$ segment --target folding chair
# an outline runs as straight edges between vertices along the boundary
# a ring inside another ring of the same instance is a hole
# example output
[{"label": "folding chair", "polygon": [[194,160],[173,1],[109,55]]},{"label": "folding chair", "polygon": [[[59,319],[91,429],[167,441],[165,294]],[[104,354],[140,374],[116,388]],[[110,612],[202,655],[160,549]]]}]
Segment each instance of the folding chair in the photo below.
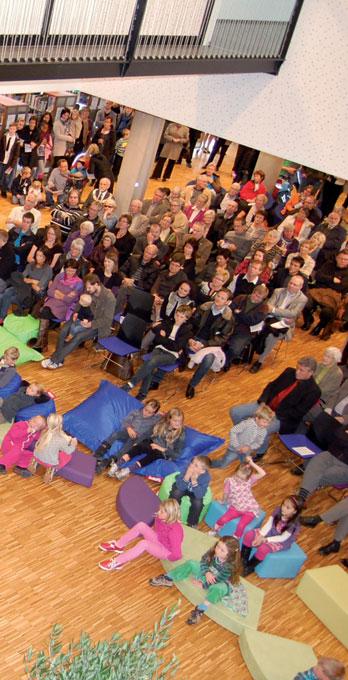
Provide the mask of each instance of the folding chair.
[{"label": "folding chair", "polygon": [[107,355],[102,364],[103,370],[107,369],[109,362],[122,368],[122,364],[113,357],[130,357],[135,354],[140,352],[141,343],[147,323],[142,319],[132,314],[126,314],[121,325],[117,336],[110,336],[99,340],[99,345],[107,351]]},{"label": "folding chair", "polygon": [[[300,457],[301,461],[309,460],[322,451],[322,449],[315,444],[304,434],[286,434],[282,435],[278,434],[280,440],[288,450],[296,456]],[[301,469],[294,458],[288,455],[287,457],[280,458],[270,463],[271,465],[280,463],[292,466]]]},{"label": "folding chair", "polygon": [[[174,360],[174,356],[173,359],[173,364],[161,366],[156,369],[161,371],[164,373],[171,373],[175,371],[179,366],[179,362]],[[175,394],[177,390],[176,389],[172,392],[168,394],[170,395],[167,394],[166,398],[163,403],[165,403]],[[148,353],[143,356],[143,360],[146,361],[150,359],[152,354]]]},{"label": "folding chair", "polygon": [[151,317],[154,299],[154,296],[150,293],[142,290],[138,288],[134,287],[130,291],[125,311],[125,314],[131,313],[149,323],[151,321]]}]

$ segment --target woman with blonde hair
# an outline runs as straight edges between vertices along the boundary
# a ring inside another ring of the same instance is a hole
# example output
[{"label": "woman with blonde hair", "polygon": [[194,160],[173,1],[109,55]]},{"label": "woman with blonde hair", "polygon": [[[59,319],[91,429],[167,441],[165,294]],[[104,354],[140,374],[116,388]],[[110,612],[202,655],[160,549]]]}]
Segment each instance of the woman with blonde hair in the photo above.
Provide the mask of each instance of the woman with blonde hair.
[{"label": "woman with blonde hair", "polygon": [[38,465],[43,465],[46,469],[43,480],[46,484],[51,482],[56,471],[62,468],[70,461],[72,454],[76,448],[77,442],[76,438],[70,437],[63,431],[63,416],[56,413],[51,413],[47,418],[47,426],[42,433],[35,447],[33,460],[29,468],[30,472],[35,473]]},{"label": "woman with blonde hair", "polygon": [[101,152],[99,146],[96,144],[90,144],[86,151],[86,155],[87,159],[90,159],[89,166],[88,174],[95,176],[95,186],[98,186],[99,180],[103,178],[107,178],[110,179],[110,192],[112,193],[113,188],[114,178],[111,164],[107,157]]}]

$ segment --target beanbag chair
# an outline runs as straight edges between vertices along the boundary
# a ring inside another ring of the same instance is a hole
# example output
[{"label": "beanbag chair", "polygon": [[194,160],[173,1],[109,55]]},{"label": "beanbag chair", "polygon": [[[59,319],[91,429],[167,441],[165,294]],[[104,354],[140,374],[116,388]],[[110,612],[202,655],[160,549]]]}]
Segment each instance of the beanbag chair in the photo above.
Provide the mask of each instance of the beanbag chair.
[{"label": "beanbag chair", "polygon": [[10,314],[6,316],[4,323],[4,327],[7,331],[11,333],[22,342],[26,343],[30,340],[38,337],[38,332],[40,323],[38,318],[36,319],[30,315],[22,317],[17,316],[14,314]]},{"label": "beanbag chair", "polygon": [[4,327],[0,327],[0,356],[2,356],[4,352],[8,347],[13,346],[17,347],[20,353],[20,356],[16,363],[19,365],[26,363],[30,361],[40,361],[44,358],[42,354],[28,347],[25,343],[20,340],[14,335],[6,330]]},{"label": "beanbag chair", "polygon": [[5,398],[17,392],[21,384],[22,380],[21,376],[17,373],[16,373],[10,381],[5,386],[0,388],[0,396],[1,398]]},{"label": "beanbag chair", "polygon": [[[177,472],[170,475],[166,476],[161,485],[158,496],[161,501],[168,499],[173,485],[176,477],[179,473]],[[203,498],[203,506],[199,518],[199,523],[203,520],[207,512],[212,500],[212,492],[209,486]],[[181,508],[181,518],[182,522],[186,524],[190,507],[190,500],[189,496],[184,496],[181,500],[180,506]]]},{"label": "beanbag chair", "polygon": [[[64,430],[76,438],[93,451],[114,431],[121,428],[122,421],[130,411],[142,407],[142,403],[108,381],[103,380],[96,391],[77,407],[67,412],[64,416]],[[224,440],[218,437],[202,433],[190,427],[185,427],[186,443],[180,459],[175,461],[158,460],[143,469],[139,469],[137,473],[147,476],[164,477],[171,473],[185,469],[189,461],[197,454],[207,455],[223,444]],[[111,454],[119,450],[123,444],[115,442],[110,450]]]}]

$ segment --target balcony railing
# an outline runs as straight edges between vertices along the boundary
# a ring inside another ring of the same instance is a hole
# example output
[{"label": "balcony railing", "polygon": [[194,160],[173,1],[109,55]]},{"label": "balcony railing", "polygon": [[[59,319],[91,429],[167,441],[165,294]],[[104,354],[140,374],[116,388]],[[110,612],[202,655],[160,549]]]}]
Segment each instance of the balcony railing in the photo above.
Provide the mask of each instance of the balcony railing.
[{"label": "balcony railing", "polygon": [[107,0],[13,0],[0,3],[0,75],[2,80],[36,78],[84,77],[211,72],[243,72],[262,71],[276,74],[284,59],[302,4],[303,0],[202,0]]}]

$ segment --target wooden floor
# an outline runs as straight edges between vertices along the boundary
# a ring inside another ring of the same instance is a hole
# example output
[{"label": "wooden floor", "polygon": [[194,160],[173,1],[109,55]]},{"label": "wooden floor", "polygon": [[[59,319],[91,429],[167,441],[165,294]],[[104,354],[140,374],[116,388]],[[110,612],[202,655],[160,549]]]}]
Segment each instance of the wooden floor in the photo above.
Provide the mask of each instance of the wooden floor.
[{"label": "wooden floor", "polygon": [[[98,476],[90,490],[57,478],[50,487],[43,484],[40,475],[26,481],[12,473],[0,478],[1,490],[0,498],[2,537],[0,572],[1,592],[0,627],[0,680],[23,678],[22,654],[31,643],[40,648],[45,644],[52,624],[58,622],[64,626],[66,639],[76,638],[81,630],[87,630],[95,640],[108,637],[115,631],[128,636],[141,629],[151,627],[166,607],[179,599],[176,590],[152,590],[147,580],[161,571],[156,559],[145,556],[117,573],[104,573],[95,566],[102,555],[96,548],[101,539],[117,538],[125,528],[115,512],[115,499],[119,482]],[[228,374],[206,379],[199,387],[195,400],[187,401],[184,396],[189,372],[169,376],[157,394],[166,408],[176,405],[184,409],[187,424],[226,438],[231,427],[228,412],[231,405],[256,398],[266,383],[303,354],[311,354],[319,359],[327,345],[343,346],[346,337],[337,332],[327,344],[298,330],[291,345],[283,344],[277,358],[270,357],[265,368],[255,376],[234,367]],[[188,628],[184,621],[192,606],[183,598],[168,651],[177,653],[181,663],[178,679],[207,680],[218,670],[219,679],[247,680],[250,676],[240,655],[237,637],[207,619],[198,627]],[[299,578],[292,581],[262,580],[253,574],[249,580],[265,589],[265,600],[260,622],[260,630],[310,643],[318,654],[334,656],[346,661],[347,651],[294,594]],[[46,371],[36,364],[28,364],[19,369],[24,378],[38,380],[55,393],[58,412],[63,412],[79,403],[98,387],[101,378],[119,384],[118,380],[91,366],[86,350],[79,350],[67,359],[63,369],[56,371]],[[287,494],[296,491],[297,481],[283,464],[267,465],[267,477],[256,486],[255,494],[265,510],[270,511]],[[332,539],[332,529],[321,525],[313,530],[303,530],[298,542],[308,555],[307,568],[336,563],[348,552],[342,549],[338,557],[320,558],[316,548]],[[314,514],[333,504],[325,492],[314,494],[308,510]],[[214,470],[212,486],[216,498],[221,494],[223,478],[231,472]],[[172,185],[185,182],[192,174],[183,169],[175,168]],[[265,463],[281,457],[282,450],[275,437]],[[7,214],[10,206],[2,199],[0,206],[2,220]],[[53,331],[50,337],[52,348],[57,335]]]}]

